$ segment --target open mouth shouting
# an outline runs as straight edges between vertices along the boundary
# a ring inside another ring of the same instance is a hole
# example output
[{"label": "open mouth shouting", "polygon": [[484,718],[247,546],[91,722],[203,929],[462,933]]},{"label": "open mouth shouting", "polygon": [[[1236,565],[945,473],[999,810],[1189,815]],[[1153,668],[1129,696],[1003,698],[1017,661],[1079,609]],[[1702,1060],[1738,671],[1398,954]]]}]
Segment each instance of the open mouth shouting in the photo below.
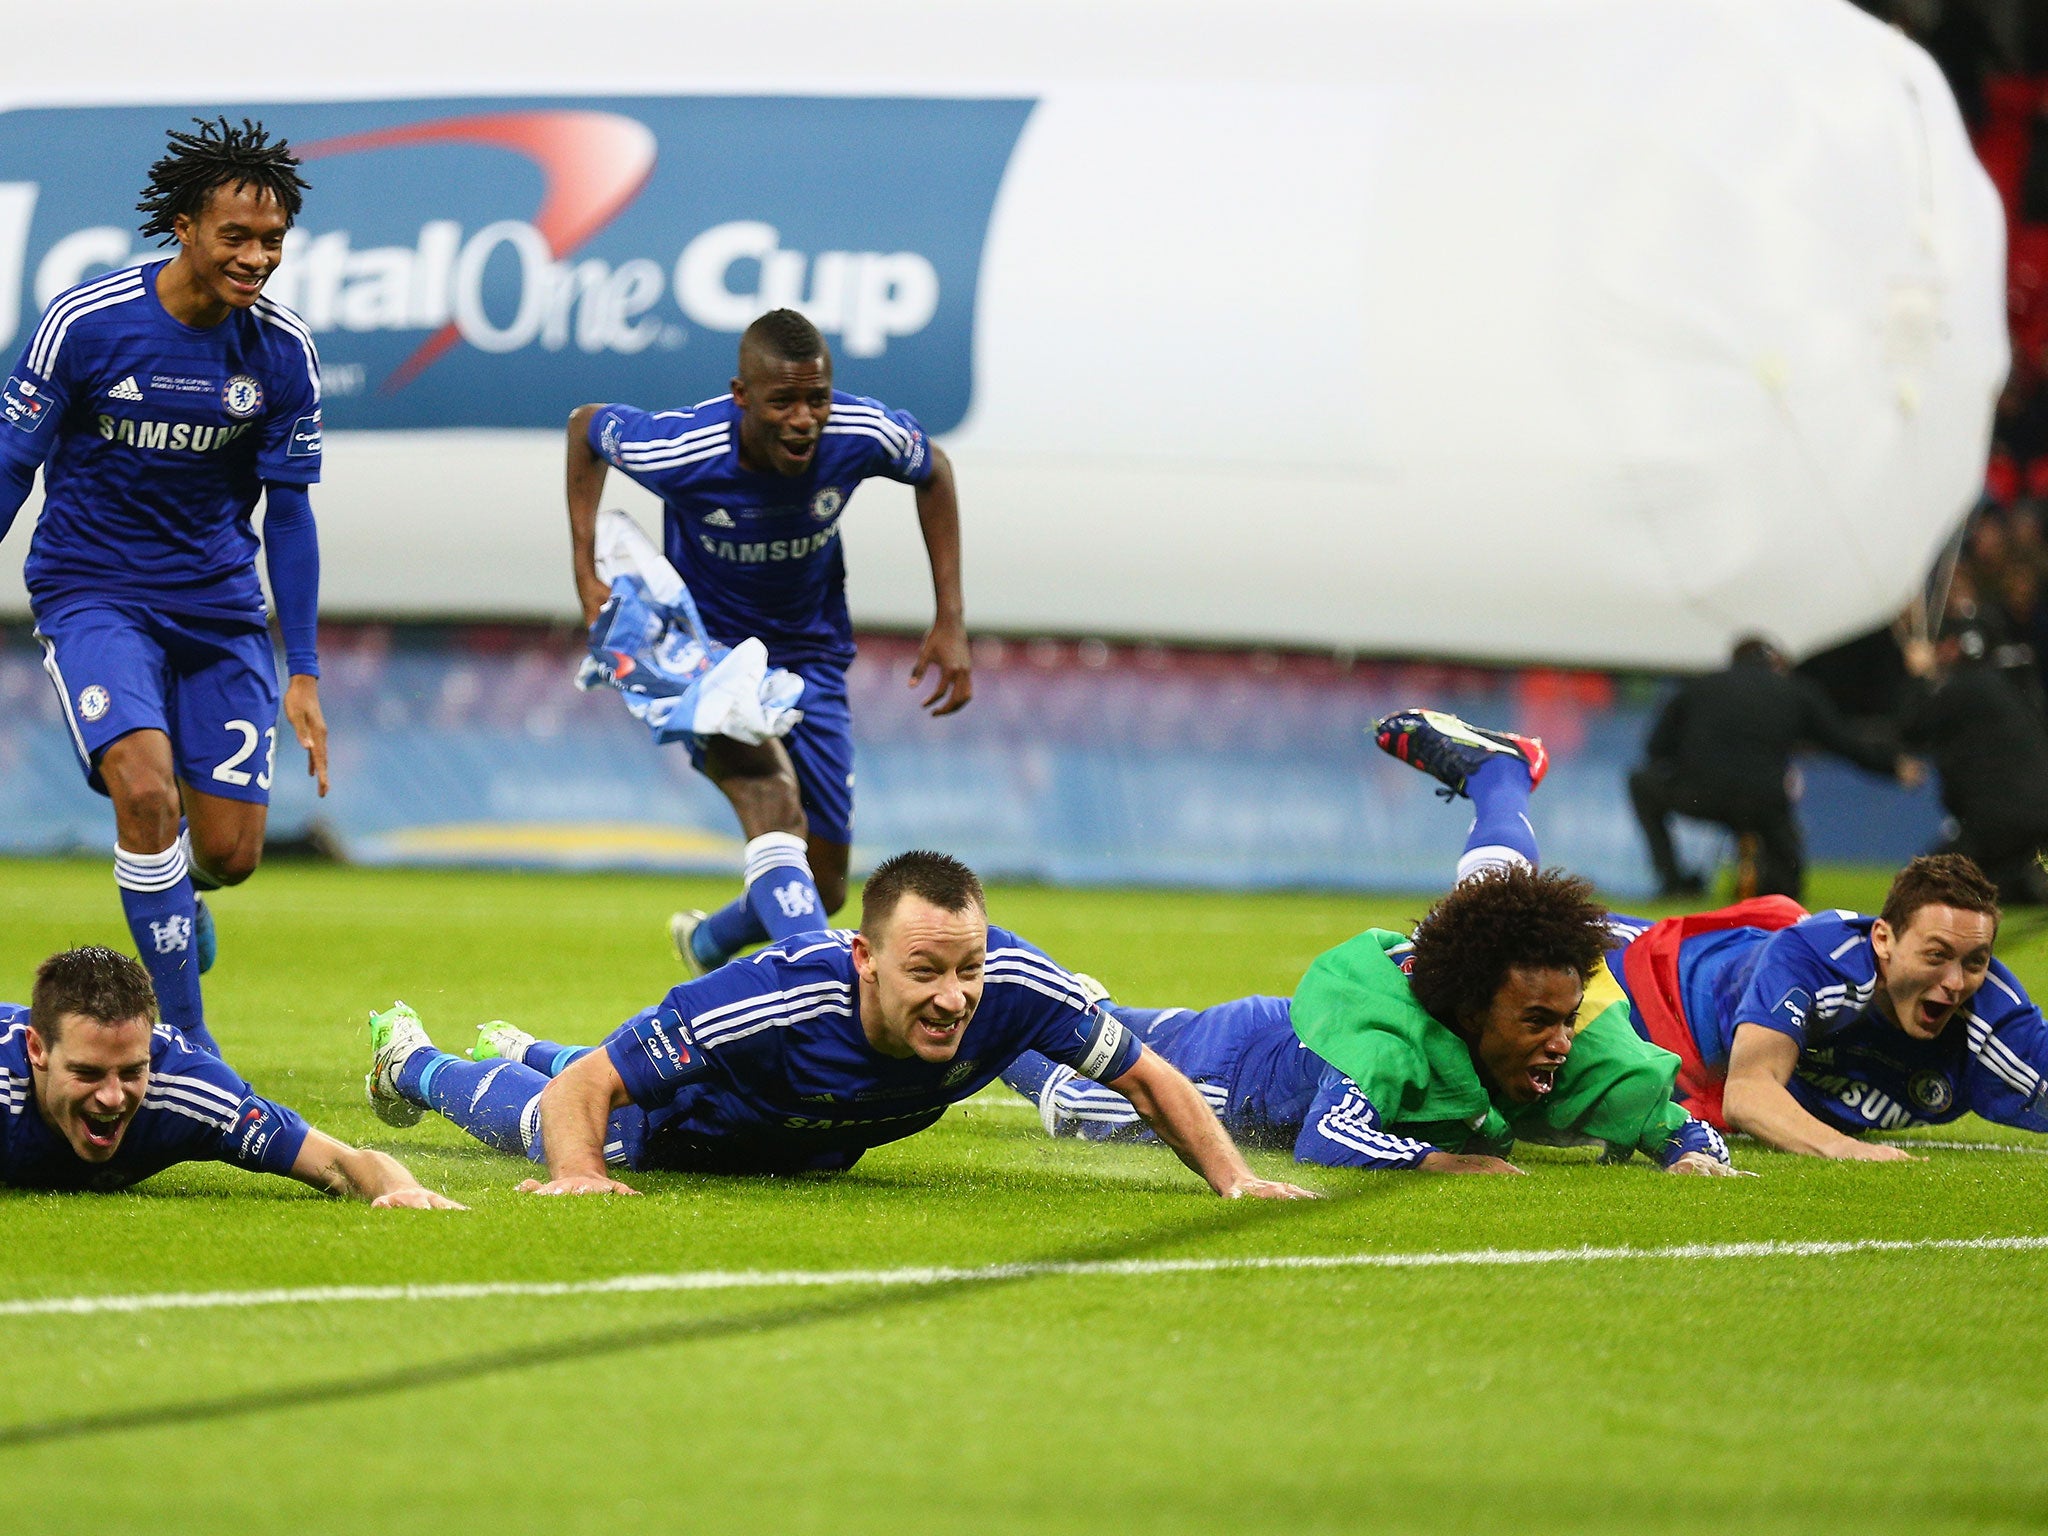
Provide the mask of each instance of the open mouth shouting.
[{"label": "open mouth shouting", "polygon": [[78,1120],[80,1137],[87,1155],[110,1156],[118,1145],[129,1117],[126,1112],[99,1114],[81,1110]]},{"label": "open mouth shouting", "polygon": [[1913,1024],[1918,1027],[1912,1031],[1930,1039],[1940,1034],[1959,1006],[1960,1000],[1944,1001],[1931,995],[1919,999],[1915,1004],[1912,1015]]}]

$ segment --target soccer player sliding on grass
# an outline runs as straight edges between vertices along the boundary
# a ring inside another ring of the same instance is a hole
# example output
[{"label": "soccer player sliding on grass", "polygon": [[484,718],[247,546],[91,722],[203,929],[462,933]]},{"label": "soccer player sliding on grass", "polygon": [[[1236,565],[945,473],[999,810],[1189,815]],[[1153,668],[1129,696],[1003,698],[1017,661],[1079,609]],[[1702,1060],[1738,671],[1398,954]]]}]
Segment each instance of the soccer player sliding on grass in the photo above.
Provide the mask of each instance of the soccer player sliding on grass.
[{"label": "soccer player sliding on grass", "polygon": [[2048,1033],[2040,1008],[1992,953],[2001,915],[1995,885],[1964,855],[1942,854],[1915,858],[1893,881],[1879,916],[1833,910],[1809,916],[1787,897],[1767,897],[1657,923],[1629,920],[1629,942],[1616,968],[1632,999],[1637,1029],[1682,1058],[1677,1094],[1694,1114],[1788,1152],[1843,1159],[1898,1160],[1912,1155],[1900,1148],[1859,1139],[1862,1132],[1948,1123],[1967,1113],[2028,1131],[2048,1132]]},{"label": "soccer player sliding on grass", "polygon": [[550,1178],[519,1186],[538,1194],[635,1193],[609,1176],[607,1166],[719,1173],[788,1174],[849,1169],[867,1150],[927,1128],[1030,1050],[1104,1082],[1221,1197],[1307,1198],[1309,1190],[1255,1177],[1210,1108],[1184,1077],[1090,1000],[1072,976],[1017,936],[988,926],[981,883],[963,864],[940,853],[910,852],[885,861],[864,885],[859,931],[815,931],[787,939],[671,990],[660,1003],[631,1017],[595,1051],[555,1045],[501,1024],[483,1026],[473,1061],[437,1050],[414,1012],[400,1004],[371,1018],[370,1101],[389,1124],[413,1124],[432,1108],[493,1148],[545,1162]]},{"label": "soccer player sliding on grass", "polygon": [[[1462,1173],[1517,1173],[1504,1158],[1514,1142],[1601,1143],[1620,1161],[1641,1151],[1675,1174],[1733,1174],[1722,1138],[1671,1100],[1679,1058],[1638,1038],[1604,954],[1615,941],[1587,882],[1559,871],[1539,871],[1527,804],[1548,763],[1540,741],[1475,728],[1447,714],[1411,710],[1380,722],[1379,745],[1475,801],[1477,813],[1453,890],[1430,909],[1411,936],[1373,929],[1317,958],[1290,999],[1254,996],[1198,1012],[1109,1006],[1106,1010],[1193,1080],[1232,1133],[1248,1141],[1289,1144],[1299,1161],[1326,1165]],[[1098,1139],[1142,1134],[1143,1128],[1081,1070],[1028,1055],[1002,1076],[1037,1104],[1050,1133]]]},{"label": "soccer player sliding on grass", "polygon": [[217,1056],[194,1048],[180,1031],[157,1023],[157,1000],[146,972],[130,958],[97,946],[61,952],[38,967],[29,1008],[0,1003],[0,1184],[31,1190],[114,1192],[183,1161],[210,1161],[290,1177],[324,1192],[367,1199],[376,1207],[463,1209],[453,1201],[423,1188],[401,1164],[383,1153],[351,1147],[312,1128],[295,1112],[258,1094]]}]

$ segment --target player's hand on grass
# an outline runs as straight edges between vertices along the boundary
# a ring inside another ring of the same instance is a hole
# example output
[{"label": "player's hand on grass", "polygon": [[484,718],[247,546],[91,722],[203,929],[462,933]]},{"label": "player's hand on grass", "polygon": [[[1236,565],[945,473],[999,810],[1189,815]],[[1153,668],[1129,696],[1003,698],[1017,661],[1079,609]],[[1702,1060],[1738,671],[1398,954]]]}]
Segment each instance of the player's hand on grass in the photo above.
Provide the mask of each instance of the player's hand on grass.
[{"label": "player's hand on grass", "polygon": [[1224,1198],[1233,1199],[1242,1197],[1289,1200],[1322,1198],[1315,1192],[1289,1183],[1252,1177],[1246,1177],[1222,1193]]},{"label": "player's hand on grass", "polygon": [[931,669],[937,668],[937,678],[931,693],[921,704],[936,716],[949,715],[965,707],[972,699],[971,654],[964,626],[956,620],[936,622],[924,635],[907,684],[914,689]]},{"label": "player's hand on grass", "polygon": [[1745,1176],[1758,1176],[1752,1172],[1736,1169],[1731,1165],[1720,1161],[1703,1152],[1688,1151],[1666,1166],[1664,1171],[1671,1174],[1716,1177]]},{"label": "player's hand on grass", "polygon": [[1845,1138],[1843,1145],[1827,1155],[1842,1160],[1887,1161],[1925,1161],[1924,1156],[1914,1154],[1900,1147],[1885,1144],[1859,1141]]},{"label": "player's hand on grass", "polygon": [[1428,1153],[1419,1166],[1422,1171],[1458,1174],[1503,1174],[1522,1176],[1524,1171],[1503,1159],[1491,1156],[1450,1153],[1438,1150]]},{"label": "player's hand on grass", "polygon": [[370,1202],[373,1209],[424,1209],[465,1211],[467,1207],[439,1193],[420,1187],[412,1187],[388,1192],[375,1198]]},{"label": "player's hand on grass", "polygon": [[517,1192],[539,1195],[568,1195],[605,1194],[638,1195],[638,1191],[624,1184],[601,1175],[567,1175],[544,1182],[529,1178],[517,1186]]},{"label": "player's hand on grass", "polygon": [[324,797],[329,789],[327,731],[318,695],[317,679],[311,675],[295,674],[289,679],[284,700],[285,713],[301,747],[308,753],[308,773],[317,780],[317,795]]}]

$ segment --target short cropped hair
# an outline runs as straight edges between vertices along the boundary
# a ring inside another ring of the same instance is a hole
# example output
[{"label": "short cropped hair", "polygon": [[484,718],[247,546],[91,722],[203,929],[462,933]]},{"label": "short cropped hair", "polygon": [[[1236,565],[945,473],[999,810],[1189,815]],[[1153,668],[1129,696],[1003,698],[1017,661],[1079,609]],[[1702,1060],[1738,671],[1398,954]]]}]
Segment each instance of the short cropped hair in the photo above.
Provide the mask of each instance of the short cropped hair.
[{"label": "short cropped hair", "polygon": [[1757,634],[1749,634],[1738,639],[1731,651],[1731,662],[1737,664],[1759,662],[1782,670],[1788,663],[1781,648],[1769,637]]},{"label": "short cropped hair", "polygon": [[964,863],[946,854],[925,850],[914,850],[895,855],[876,868],[863,886],[860,931],[870,944],[877,944],[902,896],[914,895],[946,912],[986,911],[985,895],[979,878]]},{"label": "short cropped hair", "polygon": [[1487,1011],[1513,968],[1568,970],[1589,979],[1610,944],[1607,909],[1594,898],[1591,882],[1563,871],[1518,865],[1489,869],[1459,884],[1427,912],[1414,932],[1411,989],[1418,1003],[1436,1019],[1455,1028]]},{"label": "short cropped hair", "polygon": [[1924,907],[1938,905],[1988,915],[1996,927],[2001,917],[1997,889],[1973,860],[1958,853],[1923,855],[1910,861],[1893,880],[1879,916],[1895,934],[1903,932],[1916,913]]},{"label": "short cropped hair", "polygon": [[161,244],[174,239],[177,217],[200,218],[213,191],[224,186],[252,185],[272,195],[289,223],[297,218],[308,185],[298,173],[300,163],[285,140],[271,141],[263,125],[245,118],[239,130],[222,117],[213,122],[193,118],[198,132],[169,131],[167,153],[150,168],[149,181],[136,210],[148,216],[140,231],[144,238],[158,237]]},{"label": "short cropped hair", "polygon": [[76,1015],[107,1024],[119,1024],[141,1016],[154,1024],[158,1017],[156,996],[147,972],[135,959],[105,946],[83,946],[58,953],[45,960],[36,972],[31,999],[30,1026],[46,1045],[58,1042],[63,1016]]},{"label": "short cropped hair", "polygon": [[810,320],[795,309],[782,308],[766,312],[748,326],[741,339],[740,354],[743,363],[750,350],[771,359],[789,362],[804,362],[829,355],[829,350],[822,334]]}]

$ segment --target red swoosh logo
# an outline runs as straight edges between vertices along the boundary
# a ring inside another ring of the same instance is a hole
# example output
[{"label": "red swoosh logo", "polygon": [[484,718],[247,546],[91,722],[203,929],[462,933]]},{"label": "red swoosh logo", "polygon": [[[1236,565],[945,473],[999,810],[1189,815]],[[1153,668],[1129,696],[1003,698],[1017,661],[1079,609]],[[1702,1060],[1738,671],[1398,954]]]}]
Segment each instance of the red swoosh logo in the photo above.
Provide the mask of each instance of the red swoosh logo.
[{"label": "red swoosh logo", "polygon": [[[612,112],[541,110],[478,114],[322,139],[297,151],[302,161],[379,149],[435,144],[472,144],[511,150],[536,163],[543,176],[543,198],[531,221],[557,261],[576,250],[614,218],[643,189],[655,164],[657,144],[653,133],[638,121]],[[461,340],[452,321],[426,340],[381,386],[386,394],[404,387]]]}]

